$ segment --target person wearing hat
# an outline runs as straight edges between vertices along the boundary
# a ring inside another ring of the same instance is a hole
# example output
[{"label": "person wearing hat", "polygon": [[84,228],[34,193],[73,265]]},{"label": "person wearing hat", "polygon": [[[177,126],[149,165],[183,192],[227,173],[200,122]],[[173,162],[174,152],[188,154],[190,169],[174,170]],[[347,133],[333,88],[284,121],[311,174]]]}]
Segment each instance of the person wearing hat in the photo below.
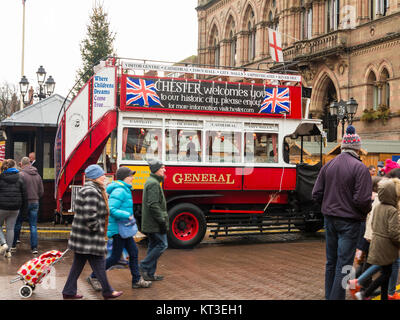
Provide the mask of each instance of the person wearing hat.
[{"label": "person wearing hat", "polygon": [[[132,184],[133,176],[136,172],[127,167],[120,167],[115,174],[116,180],[109,184],[106,190],[109,195],[109,201],[110,215],[107,235],[109,239],[112,239],[112,250],[111,254],[106,261],[106,270],[107,270],[118,263],[125,248],[129,256],[129,266],[132,277],[132,288],[147,288],[151,286],[151,282],[143,279],[139,273],[138,256],[138,249],[133,237],[128,237],[126,238],[120,234],[119,227],[119,222],[123,221],[135,223],[135,220],[133,211]],[[95,290],[98,288],[97,279],[93,273],[87,280],[92,285]]]},{"label": "person wearing hat", "polygon": [[383,171],[384,167],[384,162],[382,161],[378,161],[377,168],[377,175],[380,176],[385,176],[385,172]]},{"label": "person wearing hat", "polygon": [[325,224],[326,249],[325,294],[326,300],[344,300],[346,295],[346,284],[343,278],[348,275],[349,270],[345,267],[353,265],[357,243],[362,225],[371,209],[372,181],[368,168],[360,161],[361,138],[356,134],[354,126],[349,125],[341,142],[341,153],[322,167],[315,184],[312,193],[313,200],[322,204],[321,209],[324,216]]},{"label": "person wearing hat", "polygon": [[85,170],[85,184],[79,191],[76,198],[74,219],[72,224],[70,238],[68,242],[68,248],[74,252],[74,260],[68,277],[62,293],[64,299],[80,299],[84,296],[77,294],[77,281],[87,261],[88,261],[102,288],[102,294],[105,299],[116,298],[123,293],[120,291],[115,291],[109,283],[106,275],[105,262],[105,256],[107,252],[106,245],[106,240],[109,212],[107,196],[104,186],[105,178],[105,174],[102,168],[97,165],[90,165]]},{"label": "person wearing hat", "polygon": [[153,281],[163,280],[163,275],[156,275],[157,261],[168,246],[167,233],[169,226],[169,222],[165,197],[160,184],[164,181],[165,173],[166,169],[162,162],[158,160],[149,160],[150,175],[144,186],[142,204],[142,232],[146,234],[149,240],[147,254],[145,258],[140,262],[139,269],[144,280]]},{"label": "person wearing hat", "polygon": [[386,159],[385,162],[385,166],[383,167],[383,171],[385,175],[387,175],[394,169],[400,168],[400,165],[396,162],[390,159]]}]

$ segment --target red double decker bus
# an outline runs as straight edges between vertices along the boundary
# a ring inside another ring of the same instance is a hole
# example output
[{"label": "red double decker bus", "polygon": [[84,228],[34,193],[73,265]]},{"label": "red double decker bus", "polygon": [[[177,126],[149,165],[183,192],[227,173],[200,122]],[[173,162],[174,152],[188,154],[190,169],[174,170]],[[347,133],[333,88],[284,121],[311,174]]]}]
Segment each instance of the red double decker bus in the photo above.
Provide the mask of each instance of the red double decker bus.
[{"label": "red double decker bus", "polygon": [[[274,232],[318,231],[322,226],[323,220],[319,207],[311,201],[311,190],[321,165],[322,127],[320,120],[302,118],[302,89],[300,76],[193,67],[143,63],[112,59],[106,61],[66,109],[62,117],[56,140],[56,195],[59,213],[73,211],[73,196],[69,187],[82,185],[82,171],[90,164],[100,161],[111,175],[120,166],[127,166],[136,171],[133,184],[136,219],[140,222],[142,190],[149,173],[148,160],[155,159],[161,160],[167,168],[163,187],[166,196],[170,221],[168,236],[170,246],[180,248],[192,247],[201,242],[208,230],[211,237],[239,235],[256,235]],[[228,76],[236,81],[224,81]],[[180,73],[172,77],[171,72]]]}]

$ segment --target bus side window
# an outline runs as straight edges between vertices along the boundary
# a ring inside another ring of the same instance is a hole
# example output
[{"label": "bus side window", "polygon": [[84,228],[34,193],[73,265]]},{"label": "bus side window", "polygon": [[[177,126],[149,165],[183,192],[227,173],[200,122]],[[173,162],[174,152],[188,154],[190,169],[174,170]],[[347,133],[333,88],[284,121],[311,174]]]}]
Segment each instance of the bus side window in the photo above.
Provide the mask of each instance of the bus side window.
[{"label": "bus side window", "polygon": [[277,138],[277,134],[273,133],[257,132],[245,132],[245,161],[248,163],[278,163],[278,153]]},{"label": "bus side window", "polygon": [[202,130],[177,129],[165,129],[166,143],[166,161],[189,162],[201,162],[201,152]]},{"label": "bus side window", "polygon": [[218,162],[235,163],[240,162],[241,152],[241,132],[213,131],[208,131],[206,134],[207,140],[206,138],[207,144],[206,148],[207,152],[207,157],[209,162]]},{"label": "bus side window", "polygon": [[157,159],[161,160],[162,140],[161,129],[151,128],[123,128],[122,155],[122,160],[136,160]]}]

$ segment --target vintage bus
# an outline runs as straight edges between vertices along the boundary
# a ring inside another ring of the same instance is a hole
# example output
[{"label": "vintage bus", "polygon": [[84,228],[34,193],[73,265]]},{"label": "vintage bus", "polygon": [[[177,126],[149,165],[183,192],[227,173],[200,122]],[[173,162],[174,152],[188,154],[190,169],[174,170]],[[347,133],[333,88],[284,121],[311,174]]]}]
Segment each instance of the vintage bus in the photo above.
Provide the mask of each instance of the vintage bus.
[{"label": "vintage bus", "polygon": [[311,191],[321,165],[323,134],[321,120],[303,118],[301,77],[297,75],[214,69],[199,66],[193,67],[144,62],[111,58],[102,63],[94,75],[61,114],[55,145],[57,213],[61,216],[74,213],[74,193],[82,186],[84,169],[90,164],[98,162],[103,163],[110,179],[119,166],[126,166],[136,171],[133,183],[134,212],[140,227],[142,191],[145,182],[150,173],[147,160],[159,159],[166,165],[166,176],[162,186],[166,196],[170,221],[168,239],[171,247],[182,248],[192,247],[201,242],[207,231],[210,237],[241,235],[255,235],[280,232],[315,232],[323,226],[323,220],[319,207],[311,201]]}]

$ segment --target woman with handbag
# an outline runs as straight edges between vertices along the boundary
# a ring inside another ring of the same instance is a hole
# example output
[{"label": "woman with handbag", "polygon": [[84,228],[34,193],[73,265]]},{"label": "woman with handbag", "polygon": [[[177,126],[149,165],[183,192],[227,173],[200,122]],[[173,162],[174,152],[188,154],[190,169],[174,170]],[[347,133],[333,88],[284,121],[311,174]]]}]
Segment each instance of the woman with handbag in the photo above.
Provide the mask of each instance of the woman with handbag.
[{"label": "woman with handbag", "polygon": [[[138,261],[138,249],[133,237],[138,230],[133,213],[132,184],[133,176],[136,172],[131,170],[127,167],[120,167],[116,173],[116,180],[107,186],[107,192],[109,195],[109,202],[110,212],[109,225],[107,235],[110,240],[112,237],[112,250],[111,254],[106,261],[106,270],[119,263],[124,247],[129,254],[129,266],[132,277],[132,288],[147,288],[151,286],[151,281],[145,281],[140,275]],[[87,281],[96,289],[96,280],[93,273]]]}]

